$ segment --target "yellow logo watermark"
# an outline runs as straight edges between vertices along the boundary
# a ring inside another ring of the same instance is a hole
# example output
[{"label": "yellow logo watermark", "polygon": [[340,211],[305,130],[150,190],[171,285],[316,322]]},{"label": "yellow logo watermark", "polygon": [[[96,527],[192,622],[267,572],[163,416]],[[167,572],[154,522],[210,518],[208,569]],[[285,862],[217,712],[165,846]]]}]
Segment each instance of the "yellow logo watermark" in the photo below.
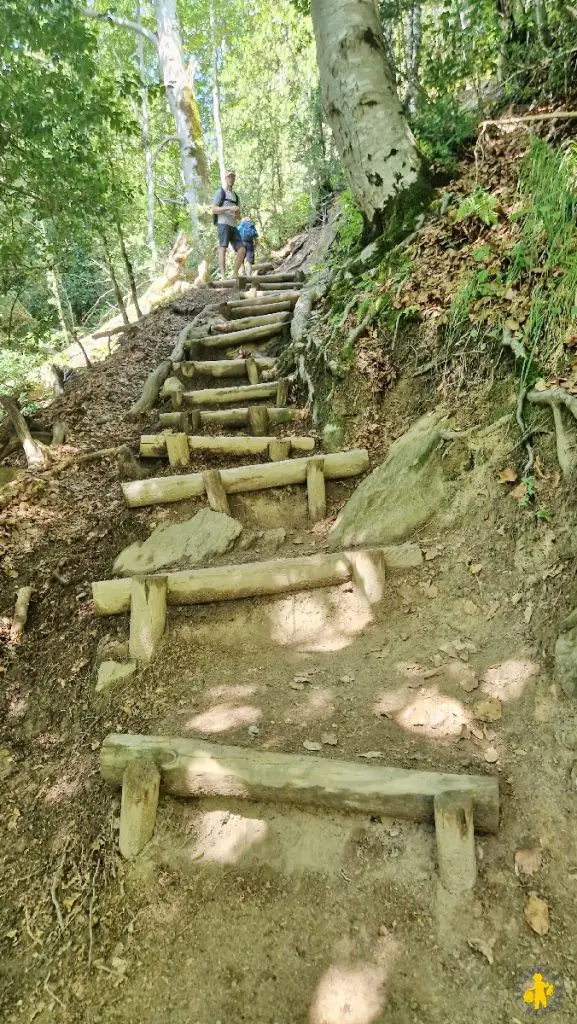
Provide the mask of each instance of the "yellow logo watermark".
[{"label": "yellow logo watermark", "polygon": [[563,992],[562,984],[556,976],[547,971],[537,971],[526,975],[518,982],[516,993],[526,1012],[535,1016],[539,1016],[558,1009]]}]

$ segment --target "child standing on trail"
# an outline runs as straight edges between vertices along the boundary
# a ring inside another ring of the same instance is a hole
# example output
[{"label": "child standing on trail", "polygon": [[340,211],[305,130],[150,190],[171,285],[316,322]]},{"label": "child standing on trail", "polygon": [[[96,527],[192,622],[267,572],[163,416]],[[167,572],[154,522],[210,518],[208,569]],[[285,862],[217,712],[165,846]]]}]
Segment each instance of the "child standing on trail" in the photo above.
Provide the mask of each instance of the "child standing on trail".
[{"label": "child standing on trail", "polygon": [[238,229],[246,251],[245,261],[247,278],[251,276],[252,269],[255,259],[255,249],[257,240],[259,236],[254,222],[248,217],[243,217],[238,225]]},{"label": "child standing on trail", "polygon": [[237,224],[240,217],[240,212],[238,194],[234,191],[235,173],[232,169],[225,175],[225,186],[219,189],[213,197],[212,207],[213,221],[218,230],[219,252],[219,266],[222,280],[226,279],[226,253],[229,245],[234,249],[235,255],[233,278],[238,281],[239,270],[245,260],[245,248],[238,229]]}]

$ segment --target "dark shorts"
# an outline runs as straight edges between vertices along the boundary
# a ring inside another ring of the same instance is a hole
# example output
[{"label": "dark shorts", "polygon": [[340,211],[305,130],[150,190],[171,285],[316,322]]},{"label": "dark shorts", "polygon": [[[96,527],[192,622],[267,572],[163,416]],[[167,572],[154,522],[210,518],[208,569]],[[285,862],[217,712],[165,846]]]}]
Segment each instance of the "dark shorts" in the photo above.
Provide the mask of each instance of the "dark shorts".
[{"label": "dark shorts", "polygon": [[244,243],[246,251],[245,260],[250,264],[254,264],[255,258],[255,253],[254,244],[249,241]]},{"label": "dark shorts", "polygon": [[230,245],[235,252],[245,247],[237,227],[225,224],[218,224],[218,238],[220,247],[226,248]]}]

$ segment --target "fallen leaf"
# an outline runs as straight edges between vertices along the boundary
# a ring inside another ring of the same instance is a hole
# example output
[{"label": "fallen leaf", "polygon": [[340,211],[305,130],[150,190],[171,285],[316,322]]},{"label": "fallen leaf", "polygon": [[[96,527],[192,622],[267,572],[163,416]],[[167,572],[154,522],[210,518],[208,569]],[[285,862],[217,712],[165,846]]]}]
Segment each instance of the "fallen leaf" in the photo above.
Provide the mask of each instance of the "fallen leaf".
[{"label": "fallen leaf", "polygon": [[518,477],[516,470],[511,467],[507,467],[499,472],[499,481],[503,483],[513,483],[517,481]]},{"label": "fallen leaf", "polygon": [[473,575],[478,575],[482,570],[483,566],[479,563],[474,563],[476,564],[470,564],[469,567],[469,572]]},{"label": "fallen leaf", "polygon": [[491,746],[486,749],[484,753],[484,757],[487,763],[492,764],[497,762],[499,758],[499,755],[494,747]]},{"label": "fallen leaf", "polygon": [[521,874],[531,876],[537,873],[542,868],[542,854],[540,848],[533,848],[531,849],[521,849],[515,852],[515,872],[517,875]]},{"label": "fallen leaf", "polygon": [[490,942],[480,937],[474,937],[467,940],[470,948],[481,953],[486,958],[491,966],[494,962],[493,947],[497,938],[493,938]]},{"label": "fallen leaf", "polygon": [[473,722],[469,727],[469,731],[474,737],[480,741],[484,739],[484,733],[482,729]]},{"label": "fallen leaf", "polygon": [[502,706],[501,701],[496,698],[487,698],[476,703],[473,708],[473,713],[476,718],[483,722],[491,723],[500,720],[502,716]]},{"label": "fallen leaf", "polygon": [[492,619],[500,608],[500,602],[496,600],[491,603],[488,607],[485,614],[487,619]]},{"label": "fallen leaf", "polygon": [[513,488],[509,493],[510,496],[515,499],[521,499],[525,497],[526,489],[524,483],[520,483],[517,487]]},{"label": "fallen leaf", "polygon": [[383,756],[381,751],[370,751],[358,754],[357,756],[368,760],[371,760],[379,758]]},{"label": "fallen leaf", "polygon": [[321,734],[321,739],[323,744],[327,745],[336,746],[338,743],[338,738],[336,732],[326,732]]},{"label": "fallen leaf", "polygon": [[463,610],[467,615],[472,616],[476,615],[479,609],[477,605],[472,601],[467,599],[463,603]]},{"label": "fallen leaf", "polygon": [[532,602],[529,602],[525,609],[524,614],[524,620],[526,624],[529,624],[531,620],[533,614],[534,606]]},{"label": "fallen leaf", "polygon": [[534,895],[530,895],[525,905],[524,912],[525,919],[533,931],[537,934],[542,936],[547,934],[549,930],[549,910],[548,905],[544,900]]},{"label": "fallen leaf", "polygon": [[303,746],[306,750],[313,751],[318,751],[322,750],[322,744],[318,742],[307,740],[303,741]]}]

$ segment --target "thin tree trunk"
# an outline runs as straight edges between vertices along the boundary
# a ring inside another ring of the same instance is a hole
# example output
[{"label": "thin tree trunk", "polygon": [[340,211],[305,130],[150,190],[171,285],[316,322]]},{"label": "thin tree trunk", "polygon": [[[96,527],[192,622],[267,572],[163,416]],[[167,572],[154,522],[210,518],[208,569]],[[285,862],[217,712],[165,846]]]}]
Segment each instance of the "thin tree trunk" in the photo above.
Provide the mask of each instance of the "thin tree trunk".
[{"label": "thin tree trunk", "polygon": [[116,225],[122,257],[126,269],[129,282],[130,291],[132,299],[138,319],[141,319],[143,315],[138,302],[138,293],[134,273],[134,269],[126,248],[125,241],[120,220],[116,220]]},{"label": "thin tree trunk", "polygon": [[324,107],[338,151],[357,203],[373,234],[382,230],[385,213],[397,197],[417,184],[421,173],[421,164],[415,141],[401,107],[392,79],[375,0],[312,0],[312,14]]},{"label": "thin tree trunk", "polygon": [[[77,344],[81,351],[87,368],[91,368],[92,364],[84,347],[76,334],[74,314],[66,291],[57,268],[53,263],[49,263],[46,269],[46,276],[48,287],[53,297],[61,330],[69,345]],[[47,235],[45,227],[41,222],[40,229],[43,239],[47,244]],[[62,300],[63,295],[67,306],[68,316],[67,321]]]},{"label": "thin tree trunk", "polygon": [[545,0],[533,0],[533,8],[536,26],[539,39],[542,45],[546,47],[550,46],[552,42],[548,23],[548,19]]},{"label": "thin tree trunk", "polygon": [[414,109],[416,100],[422,91],[419,81],[419,70],[421,39],[421,0],[412,0],[406,15],[405,36],[406,70],[407,81],[404,100],[404,104]]},{"label": "thin tree trunk", "polygon": [[[150,137],[150,115],[146,82],[146,70],[144,58],[144,38],[141,33],[136,33],[138,63],[141,82],[141,136],[145,162],[145,173],[147,204],[147,244],[150,254],[153,272],[155,271],[158,257],[155,241],[155,205],[154,182],[154,170]],[[141,9],[140,0],[137,1],[136,21],[140,25],[141,15]]]},{"label": "thin tree trunk", "polygon": [[181,168],[184,185],[184,193],[191,221],[193,240],[198,237],[198,189],[208,181],[208,169],[203,144],[200,116],[191,78],[185,66],[181,38],[180,27],[175,0],[154,0],[157,26],[158,52],[162,79],[165,87],[179,142]]},{"label": "thin tree trunk", "polygon": [[216,36],[214,0],[210,0],[209,7],[210,30],[212,62],[212,99],[214,126],[217,146],[217,152],[220,176],[223,187],[225,183],[226,166],[223,133],[220,112],[220,94],[218,72],[218,51],[216,41]]},{"label": "thin tree trunk", "polygon": [[106,237],[103,232],[99,232],[102,243],[105,261],[109,274],[114,293],[123,322],[126,326],[130,323],[123,297],[115,272],[110,253]]}]

